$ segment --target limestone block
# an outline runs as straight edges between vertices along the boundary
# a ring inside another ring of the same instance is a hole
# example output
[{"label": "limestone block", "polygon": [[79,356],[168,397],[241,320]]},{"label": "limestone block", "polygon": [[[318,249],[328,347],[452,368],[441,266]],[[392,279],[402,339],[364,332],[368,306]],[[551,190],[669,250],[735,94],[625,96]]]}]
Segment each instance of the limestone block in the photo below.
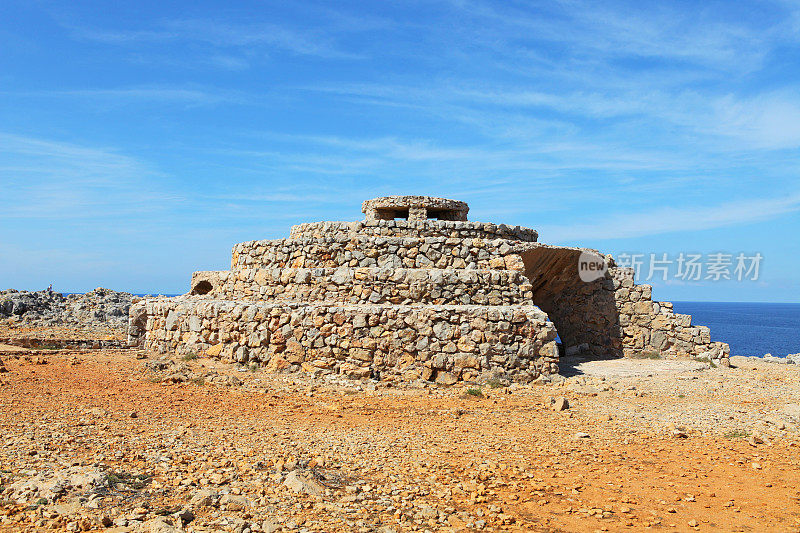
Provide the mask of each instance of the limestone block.
[{"label": "limestone block", "polygon": [[436,372],[435,382],[440,385],[449,386],[454,384],[458,382],[458,378],[453,374],[449,372],[440,370]]}]

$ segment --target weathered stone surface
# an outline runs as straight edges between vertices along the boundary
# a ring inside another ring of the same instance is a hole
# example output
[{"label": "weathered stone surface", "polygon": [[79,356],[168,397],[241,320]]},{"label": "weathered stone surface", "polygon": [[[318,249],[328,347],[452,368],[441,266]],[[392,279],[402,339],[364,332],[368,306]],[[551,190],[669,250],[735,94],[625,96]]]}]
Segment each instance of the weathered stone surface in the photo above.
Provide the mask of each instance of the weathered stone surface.
[{"label": "weathered stone surface", "polygon": [[289,473],[284,481],[284,485],[296,493],[303,493],[315,496],[321,496],[324,492],[324,487],[319,483],[310,477],[301,473],[296,470]]},{"label": "weathered stone surface", "polygon": [[[291,229],[290,238],[313,238],[352,235],[395,237],[403,236],[424,237],[453,237],[461,239],[474,238],[481,239],[505,239],[513,241],[536,242],[538,235],[536,229],[498,224],[464,221],[418,220],[365,220],[354,222],[318,222],[295,225]],[[477,247],[481,246],[479,242],[470,244]]]},{"label": "weathered stone surface", "polygon": [[447,386],[455,384],[458,380],[456,376],[449,372],[443,371],[438,371],[435,380],[437,384],[443,385]]},{"label": "weathered stone surface", "polygon": [[50,290],[34,291],[0,290],[0,319],[13,317],[23,323],[51,326],[81,327],[107,325],[113,328],[123,328],[129,320],[129,310],[136,297],[129,293],[113,291],[102,287],[83,294],[70,294],[66,295]]},{"label": "weathered stone surface", "polygon": [[569,409],[570,405],[568,399],[562,396],[555,398],[551,397],[547,398],[545,402],[545,406],[555,411],[561,411]]},{"label": "weathered stone surface", "polygon": [[453,221],[466,221],[469,206],[464,202],[453,200],[423,196],[388,196],[365,201],[362,205],[362,211],[366,216],[367,220],[392,220],[396,218],[404,218],[410,220],[427,220],[428,218]]},{"label": "weathered stone surface", "polygon": [[[480,269],[461,270],[372,267],[351,268],[347,267],[286,269],[242,268],[225,282],[218,283],[208,295],[212,297],[242,300],[265,301],[318,301],[356,303],[423,303],[427,304],[496,305],[532,304],[532,291],[522,272],[517,270],[505,270],[504,260],[499,257],[498,270]],[[208,271],[194,274],[208,277]],[[193,286],[197,284],[193,276]]]},{"label": "weathered stone surface", "polygon": [[[158,352],[201,353],[233,362],[256,361],[278,371],[313,360],[316,368],[335,369],[337,365],[347,364],[347,373],[368,375],[376,369],[387,376],[402,375],[407,365],[405,357],[411,357],[411,361],[430,361],[432,367],[460,378],[466,370],[497,370],[519,376],[524,382],[558,370],[554,327],[543,312],[534,306],[464,306],[356,305],[249,302],[187,298],[151,299],[141,303],[147,315],[147,348]],[[203,323],[203,329],[195,335],[189,330],[191,323]],[[242,318],[247,309],[254,309],[252,318],[242,324]],[[210,344],[202,339],[216,337],[218,342]],[[473,338],[483,341],[483,354]],[[257,343],[250,342],[255,334],[264,341]]]}]

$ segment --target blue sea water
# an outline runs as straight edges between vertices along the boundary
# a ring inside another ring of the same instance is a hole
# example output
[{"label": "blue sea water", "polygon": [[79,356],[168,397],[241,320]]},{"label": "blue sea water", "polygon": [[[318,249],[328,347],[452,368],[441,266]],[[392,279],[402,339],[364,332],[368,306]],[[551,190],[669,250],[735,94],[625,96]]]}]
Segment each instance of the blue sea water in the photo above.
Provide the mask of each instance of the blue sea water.
[{"label": "blue sea water", "polygon": [[711,327],[711,341],[723,341],[730,345],[731,355],[762,356],[767,353],[777,356],[784,356],[791,353],[800,353],[800,304],[790,303],[746,303],[724,302],[674,302],[674,312],[692,315],[692,324]]}]

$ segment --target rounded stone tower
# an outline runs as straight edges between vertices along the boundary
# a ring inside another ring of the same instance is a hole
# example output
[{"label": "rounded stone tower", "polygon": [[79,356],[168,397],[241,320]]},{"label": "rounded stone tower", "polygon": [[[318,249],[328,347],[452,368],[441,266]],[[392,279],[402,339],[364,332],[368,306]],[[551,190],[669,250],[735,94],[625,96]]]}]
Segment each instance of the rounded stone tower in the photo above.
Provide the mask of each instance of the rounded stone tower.
[{"label": "rounded stone tower", "polygon": [[424,379],[449,384],[461,379],[472,380],[499,377],[526,382],[557,371],[556,329],[544,313],[532,303],[531,285],[526,281],[515,243],[535,243],[538,234],[530,228],[467,221],[468,206],[465,202],[421,196],[393,196],[364,201],[365,220],[356,222],[320,222],[293,226],[288,239],[252,241],[234,245],[230,271],[203,271],[193,274],[191,294],[179,298],[146,300],[132,314],[143,327],[131,328],[131,341],[158,352],[202,353],[239,362],[256,362],[271,368],[343,373],[353,377],[376,376],[405,380]]},{"label": "rounded stone tower", "polygon": [[688,316],[672,314],[671,305],[651,301],[649,286],[636,286],[628,270],[616,268],[610,256],[605,256],[610,266],[604,276],[587,284],[578,275],[579,258],[584,249],[539,245],[537,231],[518,226],[467,221],[468,206],[465,202],[422,196],[388,196],[363,202],[364,220],[353,222],[317,222],[292,226],[289,238],[241,242],[232,248],[231,270],[194,272],[190,292],[182,297],[145,299],[130,311],[129,343],[157,352],[196,353],[240,363],[261,364],[272,370],[289,370],[406,380],[431,380],[442,384],[499,379],[527,382],[558,371],[557,331],[568,352],[608,357],[660,350],[673,354],[704,355],[717,360],[728,357],[724,347],[710,341],[708,328],[692,326]]}]

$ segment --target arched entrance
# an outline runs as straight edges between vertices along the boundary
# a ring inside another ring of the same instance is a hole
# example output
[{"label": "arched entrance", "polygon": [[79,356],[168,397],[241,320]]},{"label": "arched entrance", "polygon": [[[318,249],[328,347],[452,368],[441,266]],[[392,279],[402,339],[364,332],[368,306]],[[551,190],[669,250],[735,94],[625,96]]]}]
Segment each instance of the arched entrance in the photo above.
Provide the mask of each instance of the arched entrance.
[{"label": "arched entrance", "polygon": [[622,334],[619,321],[619,313],[615,302],[613,282],[608,275],[591,282],[582,282],[578,270],[579,258],[584,249],[538,245],[521,253],[526,275],[533,287],[533,303],[547,313],[555,325],[567,355],[580,353],[597,357],[622,357]]}]

